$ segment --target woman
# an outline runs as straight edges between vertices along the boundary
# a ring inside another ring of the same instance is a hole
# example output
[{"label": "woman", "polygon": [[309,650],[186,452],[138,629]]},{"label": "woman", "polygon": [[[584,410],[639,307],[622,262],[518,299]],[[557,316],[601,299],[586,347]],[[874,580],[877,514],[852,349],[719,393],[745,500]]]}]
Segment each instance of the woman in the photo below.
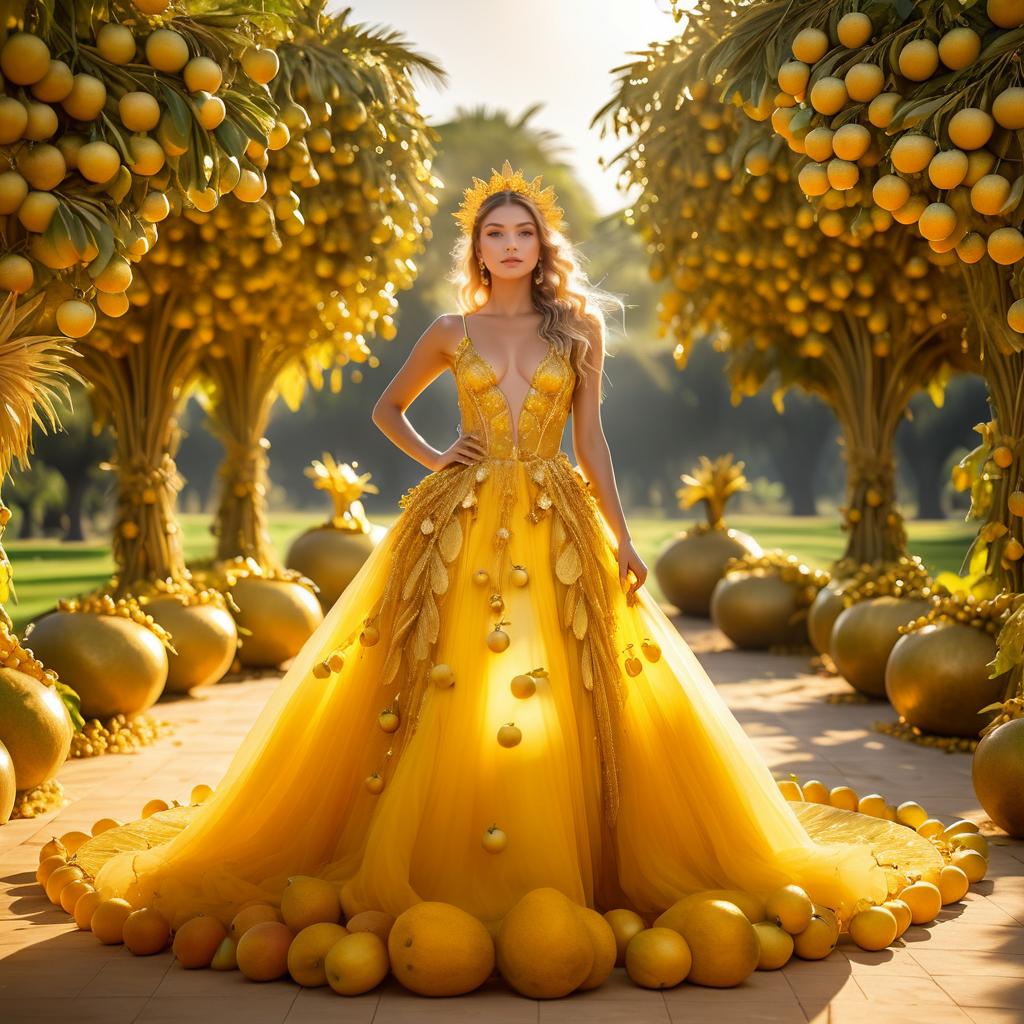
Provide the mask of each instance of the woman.
[{"label": "woman", "polygon": [[[630,541],[600,420],[604,301],[578,270],[552,194],[506,164],[486,182],[475,179],[457,215],[464,232],[457,254],[460,315],[441,317],[424,333],[375,407],[374,421],[396,445],[433,471],[401,498],[402,513],[300,653],[252,728],[210,800],[191,811],[186,829],[143,852],[117,852],[96,873],[97,889],[160,909],[175,924],[202,910],[228,919],[248,899],[277,901],[289,875],[313,875],[336,881],[345,915],[376,909],[395,915],[423,899],[453,903],[493,926],[528,890],[551,885],[583,906],[634,909],[650,920],[689,892],[727,888],[762,894],[794,882],[845,918],[859,901],[885,901],[890,881],[908,880],[916,865],[909,839],[888,874],[878,865],[910,830],[863,816],[818,807],[814,825],[805,827],[690,649],[644,587],[648,569]],[[450,368],[455,377],[462,422],[458,440],[441,452],[416,433],[403,411],[432,380]],[[559,447],[570,410],[579,474]],[[146,824],[129,827],[137,847]]]}]

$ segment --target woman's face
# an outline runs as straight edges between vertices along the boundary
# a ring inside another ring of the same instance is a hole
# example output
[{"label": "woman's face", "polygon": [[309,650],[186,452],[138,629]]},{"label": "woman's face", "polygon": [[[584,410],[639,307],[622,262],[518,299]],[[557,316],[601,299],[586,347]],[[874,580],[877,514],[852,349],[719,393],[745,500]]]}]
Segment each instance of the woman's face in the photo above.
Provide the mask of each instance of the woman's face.
[{"label": "woman's face", "polygon": [[514,279],[532,274],[540,258],[540,244],[538,232],[531,214],[522,206],[517,203],[505,203],[494,208],[483,217],[478,237],[478,251],[491,275],[497,278]]}]

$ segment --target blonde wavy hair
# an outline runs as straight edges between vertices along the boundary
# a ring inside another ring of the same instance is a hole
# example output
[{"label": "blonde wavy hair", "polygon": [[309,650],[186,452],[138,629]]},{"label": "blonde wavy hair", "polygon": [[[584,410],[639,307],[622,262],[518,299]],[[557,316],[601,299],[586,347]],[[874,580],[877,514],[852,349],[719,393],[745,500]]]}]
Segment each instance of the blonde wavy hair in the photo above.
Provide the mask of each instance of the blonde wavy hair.
[{"label": "blonde wavy hair", "polygon": [[531,274],[531,291],[534,308],[543,315],[539,333],[570,363],[577,375],[577,387],[585,378],[585,370],[590,366],[587,357],[596,340],[600,340],[603,347],[606,335],[605,311],[614,308],[625,309],[623,302],[616,296],[591,284],[581,266],[582,258],[563,233],[551,230],[533,202],[518,192],[505,190],[488,197],[482,204],[470,234],[461,234],[453,251],[454,269],[447,279],[456,286],[459,311],[464,314],[472,314],[485,306],[490,294],[490,286],[482,277],[475,251],[481,224],[494,207],[515,202],[528,212],[537,228],[540,247],[540,265],[543,269],[543,281],[538,285]]}]

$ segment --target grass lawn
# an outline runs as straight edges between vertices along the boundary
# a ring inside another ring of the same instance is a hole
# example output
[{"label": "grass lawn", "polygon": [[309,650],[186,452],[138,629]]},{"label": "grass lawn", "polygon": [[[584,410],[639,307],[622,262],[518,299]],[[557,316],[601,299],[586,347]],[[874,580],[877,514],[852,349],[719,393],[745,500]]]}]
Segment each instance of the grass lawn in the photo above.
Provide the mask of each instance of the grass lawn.
[{"label": "grass lawn", "polygon": [[[7,606],[19,630],[32,618],[53,607],[59,598],[74,596],[102,584],[114,570],[108,545],[101,542],[66,544],[51,540],[29,541],[12,540],[6,545],[14,568],[18,603]],[[779,548],[796,555],[813,567],[825,567],[842,553],[845,537],[833,518],[742,515],[729,516],[729,525],[755,536],[764,549]],[[957,571],[975,531],[971,526],[957,520],[910,522],[908,526],[911,551],[921,556],[931,571]],[[647,584],[653,596],[662,599],[653,571],[654,562],[663,544],[691,521],[629,516],[630,528],[637,548],[652,571]],[[209,532],[209,516],[181,515],[187,557],[194,560],[212,556],[215,540]],[[283,513],[271,517],[271,538],[283,555],[292,539],[305,529],[322,521],[321,513]],[[386,526],[395,519],[377,515],[373,520]]]}]

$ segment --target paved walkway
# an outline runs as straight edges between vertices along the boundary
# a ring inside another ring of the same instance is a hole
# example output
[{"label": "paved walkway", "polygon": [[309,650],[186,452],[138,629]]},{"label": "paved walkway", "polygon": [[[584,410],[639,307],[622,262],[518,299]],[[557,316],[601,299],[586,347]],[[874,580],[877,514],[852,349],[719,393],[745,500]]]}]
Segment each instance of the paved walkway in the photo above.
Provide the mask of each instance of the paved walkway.
[{"label": "paved walkway", "polygon": [[952,1021],[998,1024],[1024,1023],[1024,844],[999,835],[976,804],[970,781],[970,757],[906,743],[872,731],[872,722],[894,717],[886,705],[828,704],[825,695],[847,689],[840,681],[809,675],[807,657],[741,654],[704,622],[680,619],[679,627],[772,767],[835,785],[845,781],[861,793],[880,792],[892,803],[914,798],[944,821],[966,816],[980,822],[992,845],[989,877],[927,927],[911,927],[897,946],[876,954],[861,951],[845,937],[826,961],[793,961],[778,972],[757,972],[737,989],[713,990],[684,984],[663,992],[639,989],[618,968],[600,989],[559,1000],[535,1001],[512,994],[498,978],[464,998],[433,1000],[411,995],[390,978],[378,990],[359,998],[338,997],[328,990],[304,990],[287,981],[255,985],[234,972],[184,971],[168,953],[136,959],[122,947],[103,946],[49,904],[34,882],[39,846],[53,835],[89,826],[101,816],[135,817],[146,798],[185,799],[195,783],[216,784],[243,735],[274,688],[275,679],[220,684],[201,698],[159,704],[157,716],[176,722],[176,734],[135,755],[113,755],[68,763],[59,777],[71,802],[56,814],[0,826],[0,1020],[8,1024],[49,1021],[118,1024],[214,1020],[221,1024],[346,1022],[372,1024],[430,1021],[561,1022],[800,1024],[804,1022],[936,1024]]}]

